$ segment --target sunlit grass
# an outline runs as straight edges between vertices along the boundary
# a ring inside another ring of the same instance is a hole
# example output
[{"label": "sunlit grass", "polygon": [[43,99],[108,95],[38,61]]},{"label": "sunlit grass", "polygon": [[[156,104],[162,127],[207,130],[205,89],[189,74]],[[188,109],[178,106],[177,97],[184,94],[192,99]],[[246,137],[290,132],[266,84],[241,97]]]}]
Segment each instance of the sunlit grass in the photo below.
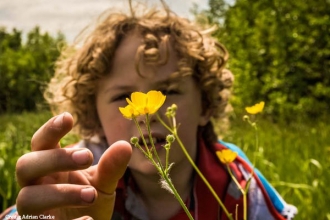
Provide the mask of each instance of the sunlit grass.
[{"label": "sunlit grass", "polygon": [[287,202],[296,205],[299,211],[297,219],[329,219],[330,213],[329,205],[330,203],[330,194],[327,187],[330,183],[330,177],[329,173],[330,165],[330,124],[324,121],[314,121],[308,120],[303,123],[296,123],[292,122],[289,124],[282,122],[277,124],[269,122],[268,120],[258,120],[259,133],[258,131],[260,149],[256,153],[255,144],[255,133],[251,127],[247,123],[240,119],[236,119],[232,122],[230,131],[224,138],[225,141],[234,143],[241,147],[247,154],[252,159],[255,153],[257,157],[256,165],[272,184],[277,189]]},{"label": "sunlit grass", "polygon": [[[17,159],[22,155],[30,151],[30,147],[31,137],[38,128],[52,116],[50,112],[44,111],[43,112],[15,114],[8,114],[0,115],[0,207],[2,211],[7,207],[15,203],[19,188],[15,180],[15,167]],[[72,141],[76,140],[74,135],[69,135],[61,141],[62,146],[72,143]]]},{"label": "sunlit grass", "polygon": [[[329,173],[330,165],[330,124],[325,121],[315,121],[309,120],[303,123],[293,123],[287,124],[283,122],[276,124],[264,119],[258,120],[259,134],[259,140],[260,150],[257,154],[257,167],[270,181],[283,196],[287,202],[296,205],[300,211],[296,219],[330,219],[330,193],[326,186],[330,185],[330,177]],[[30,141],[33,134],[41,125],[51,117],[50,112],[40,112],[38,113],[25,113],[18,115],[0,115],[0,207],[3,209],[15,203],[16,196],[18,192],[14,171],[17,158],[30,150]],[[227,133],[224,138],[225,141],[234,143],[242,148],[252,160],[255,150],[255,134],[252,128],[240,118],[232,120],[230,132]],[[69,135],[60,142],[63,146],[77,140],[75,137]]]}]

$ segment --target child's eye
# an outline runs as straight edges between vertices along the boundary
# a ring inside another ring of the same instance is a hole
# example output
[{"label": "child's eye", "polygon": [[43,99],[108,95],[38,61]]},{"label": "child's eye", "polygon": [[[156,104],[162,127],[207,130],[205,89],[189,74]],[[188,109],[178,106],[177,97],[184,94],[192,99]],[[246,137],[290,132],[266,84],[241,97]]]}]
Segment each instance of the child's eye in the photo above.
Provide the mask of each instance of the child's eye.
[{"label": "child's eye", "polygon": [[121,101],[123,101],[127,99],[125,98],[130,98],[130,94],[128,93],[123,93],[125,94],[120,94],[111,99],[112,102]]},{"label": "child's eye", "polygon": [[165,95],[176,95],[180,94],[180,91],[176,89],[168,89],[160,91]]}]

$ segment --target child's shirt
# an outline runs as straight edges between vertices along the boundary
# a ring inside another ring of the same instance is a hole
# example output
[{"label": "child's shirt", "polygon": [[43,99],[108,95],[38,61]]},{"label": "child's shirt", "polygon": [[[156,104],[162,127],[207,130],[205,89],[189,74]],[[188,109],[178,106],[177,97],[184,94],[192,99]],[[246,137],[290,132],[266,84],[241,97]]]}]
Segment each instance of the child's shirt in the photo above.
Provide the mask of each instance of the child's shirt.
[{"label": "child's shirt", "polygon": [[[200,141],[198,149],[198,153],[197,166],[212,186],[217,194],[224,204],[230,214],[231,212],[235,220],[237,214],[239,219],[243,219],[243,196],[236,184],[229,175],[225,165],[221,163],[217,157],[215,152],[225,149],[230,149],[238,153],[238,157],[229,166],[240,185],[244,188],[246,185],[252,171],[252,165],[242,151],[236,146],[232,144],[220,141],[212,146],[205,146],[204,142]],[[262,175],[259,171],[255,169],[249,187],[247,203],[249,220],[279,220],[292,219],[297,212],[296,206],[288,205]],[[147,213],[142,202],[136,194],[138,189],[128,169],[123,177],[119,182],[116,191],[116,199],[114,213],[112,219],[130,220],[135,219],[148,220]],[[192,191],[189,197],[185,203],[195,220],[214,219],[220,219],[224,220],[228,219],[219,204],[199,176],[194,174]],[[97,164],[106,147],[89,142],[81,141],[72,147],[85,147],[90,149],[94,156],[94,160],[93,164]],[[0,215],[0,219],[5,219],[6,215],[12,217],[17,214],[16,207],[13,206]],[[188,218],[182,208],[181,210],[169,220],[183,220]]]},{"label": "child's shirt", "polygon": [[[230,148],[231,150],[236,151],[239,155],[235,161],[229,165],[240,185],[244,188],[252,170],[250,163],[240,149],[234,145],[220,141],[209,147],[206,147],[203,141],[200,141],[198,152],[197,166],[212,186],[217,194],[223,202],[229,213],[233,214],[234,220],[237,214],[238,219],[243,219],[243,197],[235,182],[231,178],[228,173],[225,166],[218,159],[215,152],[221,150]],[[248,220],[292,219],[297,212],[296,207],[286,204],[283,200],[277,193],[261,175],[259,171],[255,170],[255,174],[251,181],[247,202],[248,208]],[[187,206],[195,220],[214,219],[220,219],[224,220],[228,219],[224,212],[205,184],[199,176],[195,173],[193,184],[193,188],[190,196],[186,202]],[[128,170],[125,175],[120,181],[117,188],[115,209],[113,219],[148,219],[147,213],[141,200],[136,196],[137,188]],[[182,208],[177,214],[169,220],[183,220],[188,218]]]}]

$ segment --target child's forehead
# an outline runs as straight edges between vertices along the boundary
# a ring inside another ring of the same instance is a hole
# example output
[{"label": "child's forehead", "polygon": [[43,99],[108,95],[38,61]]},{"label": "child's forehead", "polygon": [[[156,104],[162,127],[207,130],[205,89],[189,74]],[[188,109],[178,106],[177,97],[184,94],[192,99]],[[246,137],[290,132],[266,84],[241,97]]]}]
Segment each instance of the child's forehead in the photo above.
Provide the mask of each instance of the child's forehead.
[{"label": "child's forehead", "polygon": [[[158,72],[176,72],[178,69],[178,62],[179,58],[171,43],[165,40],[164,41],[160,40],[159,44],[151,48],[147,48],[143,37],[139,33],[133,32],[134,33],[127,34],[121,41],[117,48],[113,58],[111,68],[111,72],[121,72],[130,70],[130,72],[135,72],[140,75],[151,75],[146,72],[152,72],[154,74]],[[148,60],[151,56],[152,63]],[[152,56],[154,56],[155,60],[153,60]]]},{"label": "child's forehead", "polygon": [[143,43],[143,39],[142,36],[137,34],[138,33],[133,32],[133,33],[125,35],[116,49],[114,59],[116,60],[120,59],[124,59],[129,55],[135,55],[139,46]]},{"label": "child's forehead", "polygon": [[[184,77],[177,77],[173,78],[171,77],[163,78],[159,78],[155,76],[154,77],[146,78],[141,78],[141,80],[148,84],[148,85],[158,89],[160,88],[167,87],[175,87],[180,85],[184,79]],[[114,83],[110,86],[108,87],[111,88],[113,90],[131,90],[140,84],[142,82],[137,82],[133,80],[124,80],[117,83]]]},{"label": "child's forehead", "polygon": [[[148,41],[146,35],[143,35],[140,31],[136,30],[132,30],[125,34],[122,38],[117,48],[116,49],[116,56],[124,50],[126,50],[123,52],[129,52],[134,54],[142,51],[138,51],[139,47],[144,50],[148,48],[147,41]],[[173,46],[172,41],[165,40],[166,37],[167,39],[169,35],[153,33],[151,34],[155,36],[154,37],[153,39],[157,39],[157,46],[155,45],[153,46],[159,48],[160,51],[163,51],[165,48],[164,49],[164,44],[168,44],[166,46],[167,48],[165,49],[173,50]],[[143,46],[142,48],[140,47]]]}]

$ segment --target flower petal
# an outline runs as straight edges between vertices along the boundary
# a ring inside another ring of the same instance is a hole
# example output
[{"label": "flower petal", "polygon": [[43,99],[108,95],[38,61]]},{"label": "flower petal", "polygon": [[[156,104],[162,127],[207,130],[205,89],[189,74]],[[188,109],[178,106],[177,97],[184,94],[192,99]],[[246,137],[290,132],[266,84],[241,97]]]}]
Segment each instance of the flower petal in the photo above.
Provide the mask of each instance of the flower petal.
[{"label": "flower petal", "polygon": [[147,102],[147,95],[141,92],[133,92],[131,95],[131,100],[134,105],[138,108],[145,107]]},{"label": "flower petal", "polygon": [[166,97],[160,91],[156,91],[152,90],[147,93],[147,106],[148,112],[149,114],[153,114],[164,104]]},{"label": "flower petal", "polygon": [[251,114],[256,114],[262,112],[265,104],[262,100],[262,102],[255,104],[254,106],[248,107],[245,108],[248,113]]},{"label": "flower petal", "polygon": [[216,150],[216,154],[221,162],[225,164],[228,164],[232,162],[236,159],[237,155],[238,155],[237,152],[235,152],[229,149],[223,149],[225,150],[217,151]]},{"label": "flower petal", "polygon": [[131,100],[127,98],[126,99],[127,103],[134,109],[134,111],[138,112],[138,114],[146,114],[146,110],[145,109],[147,101],[147,95],[141,92],[133,92],[131,95]]},{"label": "flower petal", "polygon": [[128,105],[127,106],[123,108],[124,107],[119,107],[119,109],[123,116],[128,119],[133,119],[131,118],[136,117],[140,114],[133,108],[131,107],[133,106]]},{"label": "flower petal", "polygon": [[131,119],[135,116],[147,114],[153,114],[164,104],[166,97],[159,91],[152,90],[147,93],[147,94],[140,92],[133,92],[131,95],[131,99],[126,98],[126,100],[128,104],[127,106],[123,108],[119,108],[120,112],[122,113],[125,118]]}]

